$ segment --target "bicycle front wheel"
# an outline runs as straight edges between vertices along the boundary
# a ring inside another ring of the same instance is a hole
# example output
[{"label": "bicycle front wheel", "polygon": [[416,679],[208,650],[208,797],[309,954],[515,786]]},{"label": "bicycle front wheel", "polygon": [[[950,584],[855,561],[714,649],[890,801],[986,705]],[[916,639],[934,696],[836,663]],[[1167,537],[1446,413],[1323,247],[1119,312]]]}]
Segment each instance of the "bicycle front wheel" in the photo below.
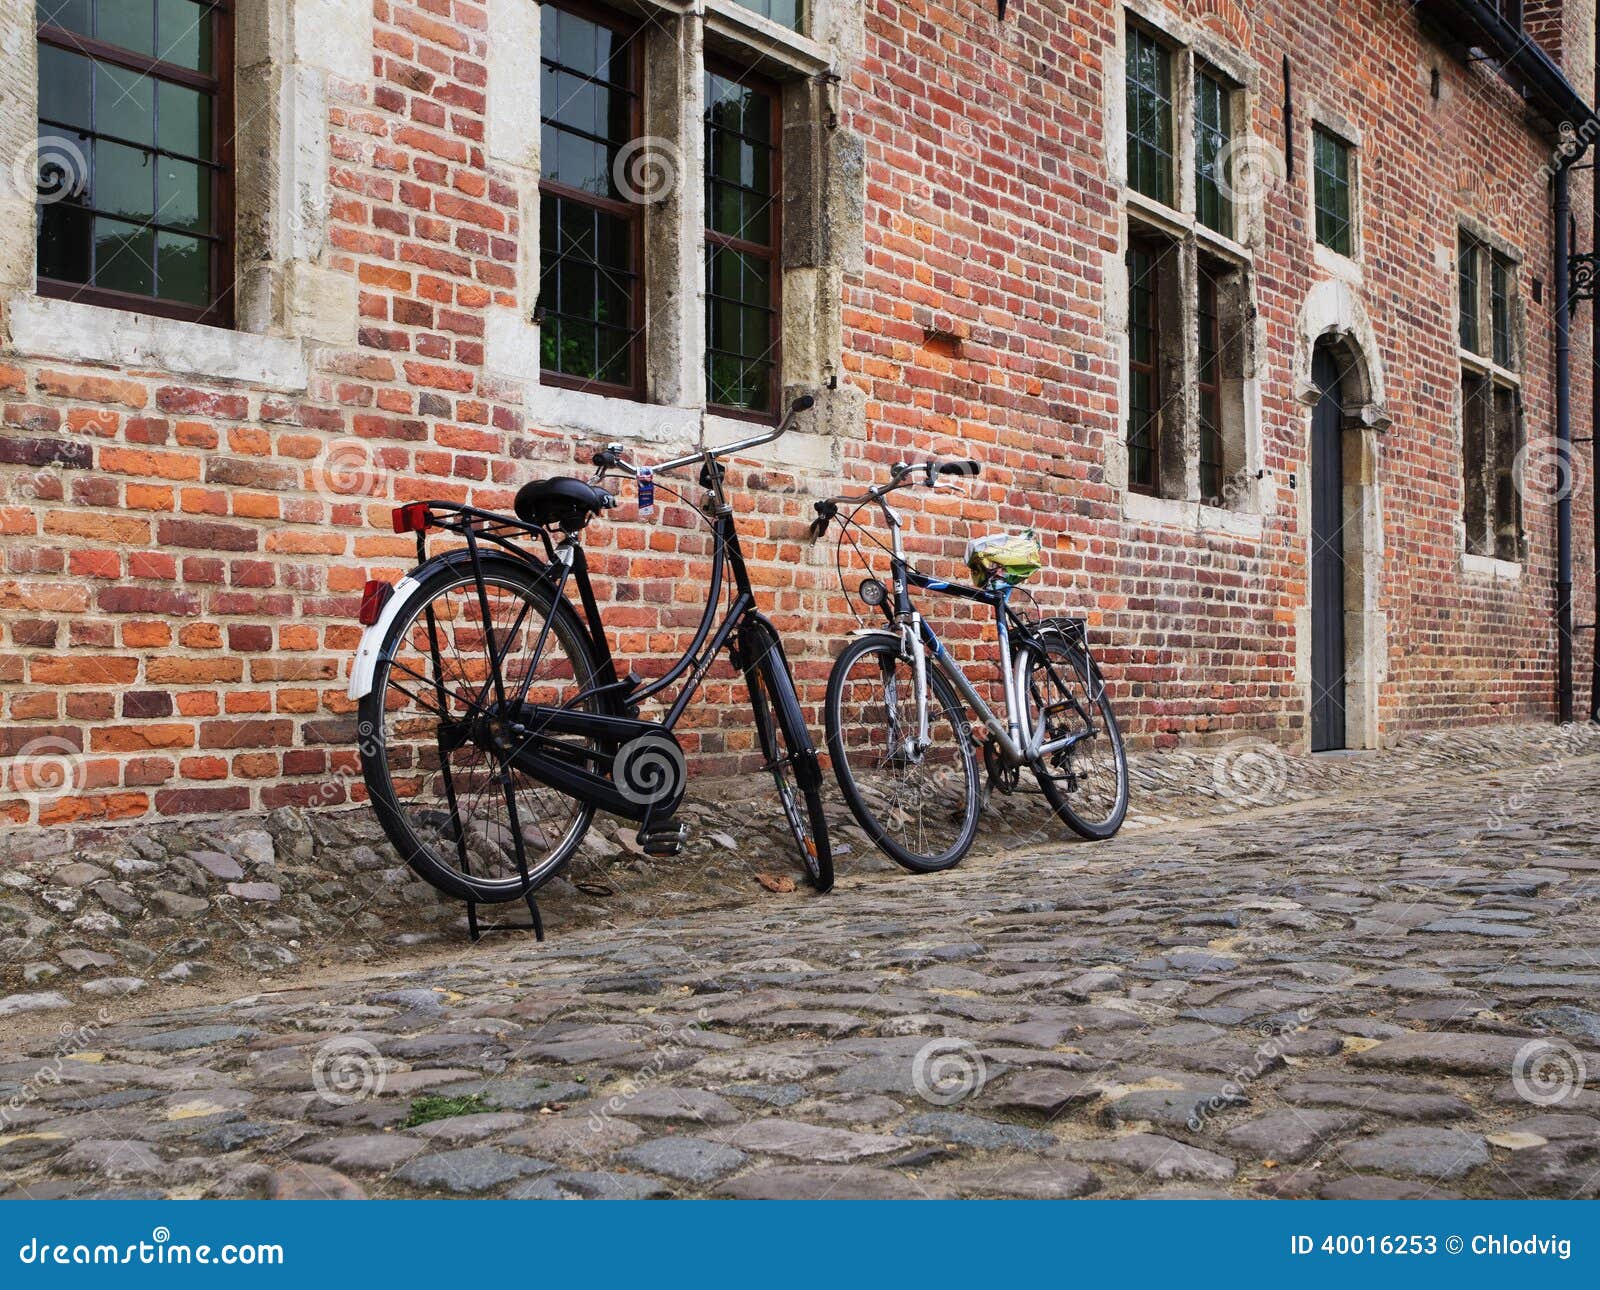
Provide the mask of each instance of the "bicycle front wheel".
[{"label": "bicycle front wheel", "polygon": [[786,821],[811,885],[821,894],[830,890],[834,881],[832,857],[820,792],[821,776],[814,747],[803,722],[788,665],[775,632],[764,620],[757,620],[741,635],[741,661],[748,688],[764,767],[773,775]]},{"label": "bicycle front wheel", "polygon": [[[521,719],[522,704],[566,705],[593,684],[595,666],[581,623],[534,567],[498,556],[483,558],[483,596],[468,564],[442,560],[426,569],[381,643],[373,686],[359,708],[361,754],[370,800],[391,842],[418,875],[448,895],[485,904],[513,900],[549,881],[576,850],[593,816],[593,808],[527,776],[498,751],[496,732]],[[503,711],[493,680],[497,667],[505,700]],[[579,710],[598,710],[592,697],[577,704]]]},{"label": "bicycle front wheel", "polygon": [[1027,660],[1023,670],[1022,696],[1035,748],[1066,741],[1064,745],[1033,760],[1032,768],[1045,796],[1062,820],[1081,836],[1095,841],[1111,837],[1120,829],[1129,805],[1128,761],[1120,728],[1112,710],[1102,676],[1086,653],[1058,635],[1046,633],[1024,645]]},{"label": "bicycle front wheel", "polygon": [[951,868],[967,853],[975,837],[980,809],[978,772],[971,739],[959,703],[948,681],[936,666],[927,667],[927,744],[921,747],[912,661],[901,656],[900,642],[891,636],[858,637],[842,652],[831,671],[826,701],[827,744],[841,790],[854,817],[875,844],[900,865],[916,873]]}]

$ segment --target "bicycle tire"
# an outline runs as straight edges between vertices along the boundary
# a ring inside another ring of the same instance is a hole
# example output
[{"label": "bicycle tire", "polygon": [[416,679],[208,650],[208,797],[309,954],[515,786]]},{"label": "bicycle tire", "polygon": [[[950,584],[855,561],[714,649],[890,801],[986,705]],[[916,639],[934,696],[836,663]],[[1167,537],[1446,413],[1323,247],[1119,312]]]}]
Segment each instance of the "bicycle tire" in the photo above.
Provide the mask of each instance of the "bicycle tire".
[{"label": "bicycle tire", "polygon": [[814,745],[804,724],[789,666],[776,631],[766,620],[754,615],[740,633],[740,659],[751,701],[757,735],[766,769],[772,773],[786,820],[810,883],[820,895],[832,889],[835,875],[821,793],[822,776]]},{"label": "bicycle tire", "polygon": [[930,696],[955,734],[958,759],[964,779],[961,823],[953,843],[934,855],[918,851],[897,841],[869,805],[866,793],[857,781],[845,739],[844,686],[851,670],[864,655],[885,654],[899,662],[901,642],[893,636],[881,634],[855,638],[838,657],[830,674],[825,707],[826,738],[835,776],[852,815],[876,846],[905,869],[919,873],[935,872],[954,866],[967,854],[976,836],[982,801],[976,758],[961,707],[954,690],[937,665],[930,663],[927,670]]},{"label": "bicycle tire", "polygon": [[[1042,791],[1059,817],[1074,831],[1088,840],[1103,840],[1117,833],[1125,819],[1130,799],[1127,757],[1123,738],[1099,670],[1085,652],[1055,633],[1044,633],[1018,647],[1021,651],[1043,652],[1063,660],[1082,692],[1081,698],[1099,714],[1103,732],[1092,736],[1088,743],[1095,748],[1103,737],[1109,751],[1117,785],[1108,810],[1091,816],[1074,804],[1073,795],[1081,779],[1073,763],[1082,764],[1082,756],[1074,749],[1056,756],[1050,765],[1038,757],[1029,763]],[[1043,718],[1035,714],[1041,705],[1034,678],[1038,662],[1033,662],[1023,677],[1023,700],[1029,724],[1037,730]],[[1064,756],[1065,766],[1056,763]]]},{"label": "bicycle tire", "polygon": [[[515,900],[544,885],[564,867],[583,840],[595,808],[540,784],[536,791],[572,804],[571,817],[554,847],[538,861],[528,858],[527,881],[514,868],[514,847],[506,846],[511,811],[503,822],[488,808],[463,831],[462,820],[475,812],[462,809],[452,789],[433,806],[415,781],[420,769],[426,784],[427,751],[390,749],[389,731],[397,726],[394,672],[401,645],[431,607],[437,611],[449,594],[462,591],[465,604],[475,603],[476,585],[470,564],[458,558],[446,557],[430,562],[412,575],[419,583],[394,618],[380,645],[372,687],[359,703],[358,716],[362,765],[370,803],[391,842],[414,873],[448,896],[486,904]],[[591,685],[597,669],[585,630],[568,602],[557,598],[537,567],[501,555],[481,557],[484,585],[523,597],[531,612],[552,620],[550,637],[558,642],[572,665],[572,684],[581,689]],[[472,873],[462,855],[469,851],[499,863],[506,876]],[[530,830],[540,827],[525,821],[521,802],[535,800],[519,786],[513,790],[519,802],[517,819],[526,849]],[[463,704],[466,689],[475,683],[462,659],[460,688]],[[447,790],[454,777],[437,766],[433,774]],[[437,762],[448,765],[453,754],[437,751]],[[425,729],[425,709],[410,718]],[[486,756],[476,777],[488,776]],[[405,671],[419,672],[403,659],[398,666]],[[480,789],[479,798],[492,803],[491,795]],[[407,678],[420,692],[423,682]],[[519,776],[522,784],[533,785],[528,776]],[[441,707],[448,717],[451,699]],[[595,699],[596,710],[608,710]]]}]

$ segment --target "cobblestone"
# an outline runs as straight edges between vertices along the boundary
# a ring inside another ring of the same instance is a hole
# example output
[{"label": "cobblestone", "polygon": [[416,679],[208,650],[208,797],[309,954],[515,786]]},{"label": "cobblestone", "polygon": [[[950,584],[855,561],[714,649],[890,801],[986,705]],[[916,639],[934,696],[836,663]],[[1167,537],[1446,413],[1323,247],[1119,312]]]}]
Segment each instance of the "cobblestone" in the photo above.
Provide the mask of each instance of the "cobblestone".
[{"label": "cobblestone", "polygon": [[[281,978],[252,994],[153,984],[135,997],[23,991],[0,1002],[0,1165],[9,1195],[417,1196],[604,1197],[665,1196],[1594,1196],[1600,1188],[1600,1047],[1595,1041],[1600,846],[1592,753],[1552,770],[1532,736],[1466,775],[1407,751],[1305,765],[1322,798],[1291,775],[1280,807],[1145,822],[1107,843],[1076,845],[1040,828],[1020,847],[926,878],[849,870],[832,897],[760,897],[740,909],[681,911],[665,900],[653,918],[559,931],[545,946],[501,937],[376,972],[364,965]],[[56,889],[93,892],[110,859],[55,879]],[[194,856],[195,880],[219,888],[231,866]],[[257,846],[245,872],[265,882]]]}]

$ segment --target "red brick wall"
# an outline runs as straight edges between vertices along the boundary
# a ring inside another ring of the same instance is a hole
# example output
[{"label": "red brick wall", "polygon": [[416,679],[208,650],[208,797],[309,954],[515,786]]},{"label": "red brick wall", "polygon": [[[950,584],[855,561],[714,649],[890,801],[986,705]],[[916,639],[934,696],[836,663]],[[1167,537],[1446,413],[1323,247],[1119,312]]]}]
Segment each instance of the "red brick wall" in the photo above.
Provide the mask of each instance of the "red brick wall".
[{"label": "red brick wall", "polygon": [[[37,803],[0,790],[0,817],[17,824],[182,815],[342,802],[358,795],[345,678],[362,580],[407,569],[411,543],[387,534],[395,501],[438,496],[506,508],[517,485],[536,474],[575,473],[586,449],[524,420],[520,388],[499,385],[482,371],[485,307],[516,304],[517,202],[483,161],[486,11],[464,0],[376,1],[375,82],[331,106],[335,266],[361,283],[359,346],[319,351],[305,397],[0,357],[0,753],[46,742],[76,755],[66,791]],[[1259,541],[1129,523],[1103,473],[1106,443],[1123,432],[1102,265],[1118,244],[1117,195],[1105,161],[1105,77],[1119,12],[1114,4],[1015,0],[1001,25],[991,3],[870,0],[864,62],[845,77],[843,123],[867,142],[866,273],[846,285],[843,380],[865,392],[868,439],[846,446],[846,476],[860,481],[899,457],[957,450],[986,464],[971,500],[913,499],[912,546],[952,575],[969,529],[1033,522],[1054,549],[1036,593],[1047,608],[1089,612],[1129,731],[1147,745],[1265,732],[1292,744],[1304,738],[1305,685],[1296,673],[1295,610],[1306,598],[1307,552],[1290,514],[1268,517]],[[1530,562],[1519,585],[1489,587],[1463,579],[1458,540],[1454,278],[1435,261],[1466,209],[1522,250],[1528,318],[1526,417],[1531,435],[1551,425],[1550,214],[1534,175],[1548,156],[1505,87],[1426,48],[1400,0],[1315,6],[1287,0],[1257,8],[1247,32],[1264,84],[1254,129],[1275,147],[1282,140],[1280,60],[1292,56],[1298,97],[1314,97],[1364,130],[1365,298],[1380,342],[1394,424],[1382,438],[1383,592],[1390,652],[1381,703],[1385,736],[1450,722],[1548,718],[1553,712],[1553,510],[1528,508]],[[830,556],[803,546],[810,500],[838,483],[765,467],[733,476],[756,580],[815,703],[843,617]],[[667,656],[696,620],[707,544],[681,507],[669,503],[651,528],[605,520],[590,542],[620,654]],[[1280,476],[1305,469],[1307,413],[1291,389],[1295,321],[1314,277],[1299,161],[1296,186],[1272,194],[1256,289],[1269,340],[1262,376],[1265,464]],[[724,767],[750,744],[738,689],[719,668],[686,742]],[[328,487],[329,453],[353,439],[371,449],[375,497]],[[1592,603],[1588,492],[1579,495],[1580,621]],[[1588,320],[1574,330],[1578,424],[1588,424]],[[1439,67],[1446,105],[1429,100],[1427,68]]]}]

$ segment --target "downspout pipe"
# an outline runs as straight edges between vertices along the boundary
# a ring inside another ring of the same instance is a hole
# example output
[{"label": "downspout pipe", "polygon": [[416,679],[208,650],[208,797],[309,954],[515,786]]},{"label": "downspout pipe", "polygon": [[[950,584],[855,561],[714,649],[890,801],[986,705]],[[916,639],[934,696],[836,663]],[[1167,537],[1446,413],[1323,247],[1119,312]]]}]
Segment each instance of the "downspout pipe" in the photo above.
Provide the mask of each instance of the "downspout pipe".
[{"label": "downspout pipe", "polygon": [[[1555,404],[1557,447],[1560,458],[1571,464],[1571,381],[1570,377],[1571,321],[1570,237],[1572,224],[1569,182],[1572,158],[1564,157],[1554,173],[1554,311],[1556,323],[1555,352]],[[1556,590],[1558,639],[1557,680],[1558,719],[1563,725],[1573,721],[1573,656],[1571,488],[1560,488],[1557,503],[1557,567]]]}]

